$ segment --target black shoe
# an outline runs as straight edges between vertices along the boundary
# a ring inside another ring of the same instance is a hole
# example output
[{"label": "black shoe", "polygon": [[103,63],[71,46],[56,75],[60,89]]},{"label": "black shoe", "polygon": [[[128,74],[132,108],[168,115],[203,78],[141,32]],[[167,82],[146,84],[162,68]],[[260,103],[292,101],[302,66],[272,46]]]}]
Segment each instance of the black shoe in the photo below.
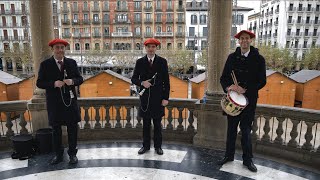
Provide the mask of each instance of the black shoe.
[{"label": "black shoe", "polygon": [[76,155],[70,155],[69,158],[69,164],[77,164],[78,162],[78,157],[77,159]]},{"label": "black shoe", "polygon": [[156,153],[159,155],[163,155],[163,150],[160,148],[155,148]]},{"label": "black shoe", "polygon": [[138,152],[138,154],[143,154],[149,150],[151,149],[149,148],[142,147]]},{"label": "black shoe", "polygon": [[217,164],[220,165],[222,165],[228,162],[233,161],[234,161],[234,158],[233,157],[229,157],[225,156],[222,160],[219,160]]},{"label": "black shoe", "polygon": [[63,161],[63,157],[61,156],[56,156],[58,155],[54,156],[52,160],[50,161],[50,165],[54,165],[59,163]]},{"label": "black shoe", "polygon": [[257,172],[257,169],[255,165],[254,165],[252,161],[248,161],[250,162],[243,162],[243,165],[247,166],[248,169],[252,172]]}]

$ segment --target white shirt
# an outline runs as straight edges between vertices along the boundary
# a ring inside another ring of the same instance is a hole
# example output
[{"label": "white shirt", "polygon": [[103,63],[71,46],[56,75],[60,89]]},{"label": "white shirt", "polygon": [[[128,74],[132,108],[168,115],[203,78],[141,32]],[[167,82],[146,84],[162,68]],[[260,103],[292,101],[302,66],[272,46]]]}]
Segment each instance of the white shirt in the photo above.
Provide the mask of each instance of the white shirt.
[{"label": "white shirt", "polygon": [[247,53],[242,54],[243,56],[248,57],[249,52],[250,54],[250,48],[249,51],[245,52]]},{"label": "white shirt", "polygon": [[62,63],[64,63],[63,59],[61,60],[59,60],[55,59],[57,65],[60,70],[61,70],[61,66],[58,62],[58,61],[62,61]]},{"label": "white shirt", "polygon": [[149,62],[151,59],[151,65],[153,63],[155,56],[155,55],[152,57],[147,56]]}]

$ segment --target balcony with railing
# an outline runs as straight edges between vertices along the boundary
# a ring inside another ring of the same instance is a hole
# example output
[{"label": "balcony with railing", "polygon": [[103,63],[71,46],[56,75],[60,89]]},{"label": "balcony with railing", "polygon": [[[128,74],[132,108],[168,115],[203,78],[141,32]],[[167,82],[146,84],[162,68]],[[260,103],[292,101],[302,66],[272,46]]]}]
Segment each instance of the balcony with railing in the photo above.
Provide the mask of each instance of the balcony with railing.
[{"label": "balcony with railing", "polygon": [[117,12],[127,12],[129,10],[128,7],[116,7],[115,10]]},{"label": "balcony with railing", "polygon": [[103,35],[104,38],[106,38],[110,37],[110,33],[108,32],[104,32]]},{"label": "balcony with railing", "polygon": [[94,8],[90,10],[93,12],[100,12],[100,8],[98,7],[94,7]]},{"label": "balcony with railing", "polygon": [[288,7],[287,10],[289,12],[295,12],[297,9],[297,7],[293,7],[293,8]]},{"label": "balcony with railing", "polygon": [[153,9],[153,7],[149,7],[145,6],[144,9],[145,12],[151,12]]},{"label": "balcony with railing", "polygon": [[83,19],[82,22],[82,24],[87,25],[89,25],[91,23],[89,19]]},{"label": "balcony with railing", "polygon": [[131,32],[113,32],[112,35],[112,37],[132,37],[133,35],[133,33]]},{"label": "balcony with railing", "polygon": [[88,7],[84,7],[82,10],[82,12],[89,12],[90,11]]},{"label": "balcony with railing", "polygon": [[101,38],[101,33],[99,32],[93,32],[92,35],[93,38]]},{"label": "balcony with railing", "polygon": [[173,8],[171,7],[167,7],[166,10],[166,12],[173,12]]},{"label": "balcony with railing", "polygon": [[179,12],[184,12],[185,11],[185,7],[182,5],[178,5],[176,11]]},{"label": "balcony with railing", "polygon": [[69,13],[71,11],[67,8],[62,8],[61,11],[63,13]]},{"label": "balcony with railing", "polygon": [[72,25],[79,25],[80,24],[80,20],[78,19],[73,19],[72,21]]},{"label": "balcony with railing", "polygon": [[117,18],[113,20],[113,23],[118,24],[129,24],[132,22],[128,19],[117,19]]},{"label": "balcony with railing", "polygon": [[92,19],[92,24],[97,25],[101,24],[101,20],[99,19]]},{"label": "balcony with railing", "polygon": [[134,21],[134,23],[142,23],[142,19],[140,18],[135,18]]},{"label": "balcony with railing", "polygon": [[110,24],[110,20],[108,19],[104,19],[102,20],[103,24]]},{"label": "balcony with railing", "polygon": [[73,34],[69,33],[62,33],[62,37],[65,38],[71,38],[71,35]]},{"label": "balcony with railing", "polygon": [[183,18],[176,18],[176,23],[179,24],[185,23],[185,19]]},{"label": "balcony with railing", "polygon": [[26,41],[30,40],[30,37],[26,36],[0,36],[0,40],[3,41]]},{"label": "balcony with railing", "polygon": [[139,7],[134,6],[134,11],[142,11],[142,6],[137,6]]},{"label": "balcony with railing", "polygon": [[133,35],[133,37],[139,38],[142,37],[142,33],[140,32],[134,32]]},{"label": "balcony with railing", "polygon": [[[252,127],[251,137],[252,139],[252,147],[254,152],[266,156],[270,156],[276,159],[308,165],[315,167],[320,167],[319,159],[320,143],[318,138],[320,134],[319,123],[320,125],[320,111],[307,109],[281,106],[265,105],[258,105]],[[78,103],[82,114],[79,124],[79,128],[78,139],[83,142],[88,141],[111,140],[114,142],[118,140],[137,140],[141,138],[143,124],[142,119],[137,112],[139,108],[139,99],[134,97],[103,97],[99,98],[80,98]],[[169,141],[173,143],[188,143],[191,147],[194,143],[194,138],[201,127],[205,126],[204,122],[198,120],[199,113],[204,110],[221,115],[221,107],[209,104],[199,104],[196,99],[170,99],[170,104],[165,107],[166,112],[161,122],[162,124],[164,141]],[[19,134],[33,134],[33,120],[30,111],[36,111],[28,105],[29,101],[8,101],[6,102],[0,102],[0,110],[2,114],[0,126],[0,148],[8,150],[11,146],[10,137]],[[240,137],[236,144],[240,144]],[[240,130],[238,136],[241,136]]]},{"label": "balcony with railing", "polygon": [[144,23],[147,24],[153,23],[153,19],[151,18],[146,18],[145,20],[144,18]]},{"label": "balcony with railing", "polygon": [[163,22],[161,18],[160,19],[156,18],[155,21],[155,23],[160,24],[164,23]]},{"label": "balcony with railing", "polygon": [[70,25],[70,19],[62,19],[61,22],[62,24],[66,25]]},{"label": "balcony with railing", "polygon": [[171,18],[168,19],[167,17],[166,22],[168,24],[173,23],[173,19]]},{"label": "balcony with railing", "polygon": [[175,36],[176,34],[176,37],[183,38],[185,37],[186,33],[184,32],[176,32]]},{"label": "balcony with railing", "polygon": [[287,21],[288,25],[293,25],[295,21],[296,20],[289,20]]},{"label": "balcony with railing", "polygon": [[145,32],[144,35],[145,38],[148,38],[153,37],[153,33],[151,32]]},{"label": "balcony with railing", "polygon": [[154,36],[157,37],[173,37],[173,34],[175,33],[171,32],[155,32]]}]

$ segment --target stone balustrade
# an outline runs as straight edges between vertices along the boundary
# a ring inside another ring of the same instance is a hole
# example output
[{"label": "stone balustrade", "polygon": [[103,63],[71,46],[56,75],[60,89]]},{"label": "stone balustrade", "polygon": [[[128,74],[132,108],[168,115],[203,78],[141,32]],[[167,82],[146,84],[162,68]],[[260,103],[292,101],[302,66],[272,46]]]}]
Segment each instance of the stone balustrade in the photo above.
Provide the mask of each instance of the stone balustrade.
[{"label": "stone balustrade", "polygon": [[[252,131],[253,146],[253,150],[259,153],[276,157],[310,164],[311,163],[320,165],[320,111],[307,109],[267,105],[258,105]],[[79,134],[79,140],[85,141],[100,140],[140,140],[142,135],[142,128],[143,124],[142,119],[138,113],[139,103],[139,99],[135,97],[102,97],[100,98],[80,98],[79,103],[82,120],[79,124],[80,129]],[[197,119],[197,107],[196,99],[170,99],[170,103],[166,108],[166,114],[162,120],[163,130],[163,139],[167,141],[182,142],[192,144],[198,127],[200,123]],[[23,134],[32,133],[32,121],[27,106],[28,101],[8,101],[6,102],[0,102],[1,122],[0,126],[0,148],[6,148],[10,147],[10,143],[9,138],[16,134]],[[219,106],[213,106],[212,110],[220,114]],[[241,133],[240,130],[237,143],[240,147],[240,141]]]}]

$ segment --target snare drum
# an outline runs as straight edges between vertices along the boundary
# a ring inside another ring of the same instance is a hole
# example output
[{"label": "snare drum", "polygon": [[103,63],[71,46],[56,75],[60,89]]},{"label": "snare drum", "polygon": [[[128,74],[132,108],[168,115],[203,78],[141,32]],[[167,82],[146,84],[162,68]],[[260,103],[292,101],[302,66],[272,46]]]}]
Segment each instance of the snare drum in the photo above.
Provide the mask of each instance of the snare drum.
[{"label": "snare drum", "polygon": [[222,98],[221,102],[221,106],[224,112],[229,115],[232,116],[236,116],[240,114],[244,108],[248,105],[248,101],[246,97],[242,94],[238,94],[237,92],[233,91],[228,91],[228,93]]}]

